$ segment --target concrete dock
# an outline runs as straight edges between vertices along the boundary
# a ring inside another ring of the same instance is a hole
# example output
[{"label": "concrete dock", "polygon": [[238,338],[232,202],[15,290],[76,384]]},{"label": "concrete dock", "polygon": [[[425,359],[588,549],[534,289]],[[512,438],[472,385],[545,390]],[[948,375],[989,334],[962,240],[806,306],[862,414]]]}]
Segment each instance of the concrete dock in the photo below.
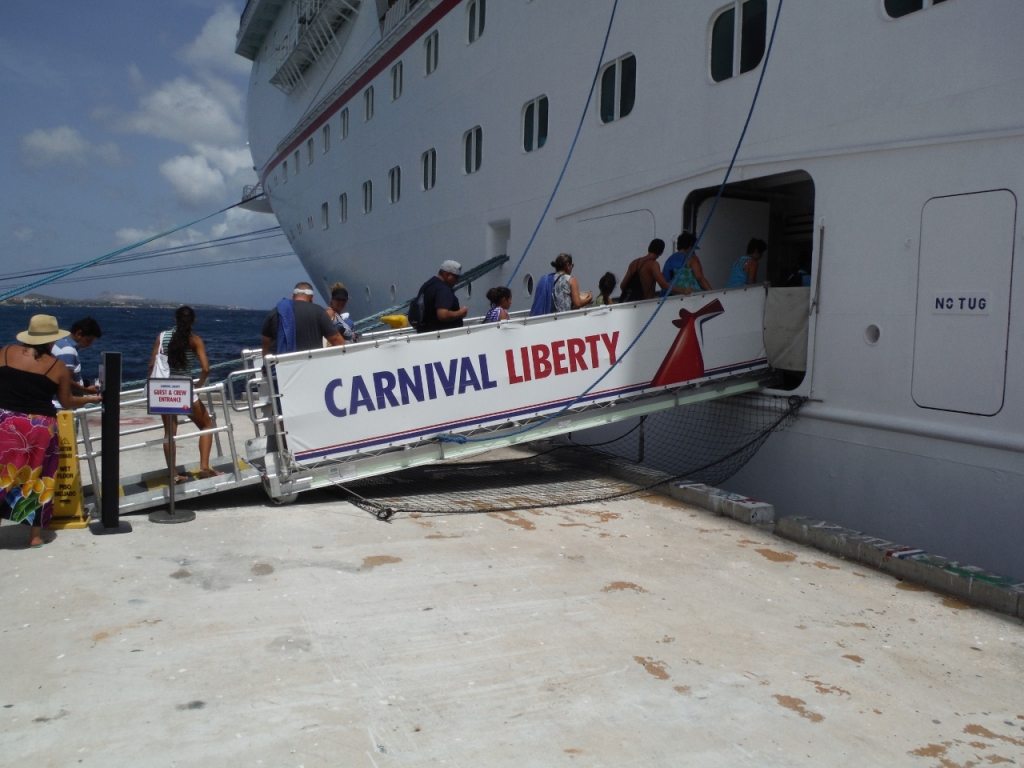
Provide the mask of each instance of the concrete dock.
[{"label": "concrete dock", "polygon": [[535,512],[398,518],[385,524],[328,492],[307,493],[293,506],[275,507],[253,487],[189,503],[199,514],[194,523],[160,527],[133,515],[131,534],[98,536],[86,531],[62,531],[43,549],[29,550],[24,526],[0,526],[3,606],[0,647],[7,662],[0,695],[0,752],[3,765],[62,766],[524,766],[965,766],[1024,763],[1024,631],[1020,620],[989,612],[659,496]]}]

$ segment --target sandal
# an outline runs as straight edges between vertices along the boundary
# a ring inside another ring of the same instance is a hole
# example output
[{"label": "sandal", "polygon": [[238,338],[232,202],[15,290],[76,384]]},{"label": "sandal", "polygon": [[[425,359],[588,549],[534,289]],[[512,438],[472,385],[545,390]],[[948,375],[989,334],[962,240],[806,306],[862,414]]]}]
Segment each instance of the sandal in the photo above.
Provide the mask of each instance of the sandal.
[{"label": "sandal", "polygon": [[207,479],[218,476],[222,476],[224,473],[211,468],[212,469],[204,469],[199,471],[196,475],[197,479]]}]

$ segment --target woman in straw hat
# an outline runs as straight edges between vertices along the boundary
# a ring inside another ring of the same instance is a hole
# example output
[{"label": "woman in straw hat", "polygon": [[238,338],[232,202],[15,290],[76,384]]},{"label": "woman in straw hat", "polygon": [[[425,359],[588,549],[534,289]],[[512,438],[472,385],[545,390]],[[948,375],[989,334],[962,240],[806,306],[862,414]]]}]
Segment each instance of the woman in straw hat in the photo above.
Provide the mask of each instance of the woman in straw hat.
[{"label": "woman in straw hat", "polygon": [[54,342],[69,335],[68,331],[59,329],[55,316],[35,315],[30,320],[28,329],[15,337],[22,344],[0,347],[0,516],[31,526],[30,546],[34,548],[44,545],[40,530],[48,527],[53,509],[54,481],[59,459],[58,433],[54,397],[64,408],[73,409],[101,401],[99,395],[74,396],[71,392],[72,379],[68,368],[51,353]]}]

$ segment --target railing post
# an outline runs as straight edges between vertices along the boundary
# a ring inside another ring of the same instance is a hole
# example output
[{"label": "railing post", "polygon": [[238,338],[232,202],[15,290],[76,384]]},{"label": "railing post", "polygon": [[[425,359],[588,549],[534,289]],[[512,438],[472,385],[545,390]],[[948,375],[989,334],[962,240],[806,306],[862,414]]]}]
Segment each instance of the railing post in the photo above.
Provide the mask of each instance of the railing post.
[{"label": "railing post", "polygon": [[120,405],[122,370],[122,358],[120,352],[102,352],[103,376],[101,430],[101,451],[102,459],[101,482],[101,520],[104,531],[119,529],[120,468],[119,464],[120,448]]}]

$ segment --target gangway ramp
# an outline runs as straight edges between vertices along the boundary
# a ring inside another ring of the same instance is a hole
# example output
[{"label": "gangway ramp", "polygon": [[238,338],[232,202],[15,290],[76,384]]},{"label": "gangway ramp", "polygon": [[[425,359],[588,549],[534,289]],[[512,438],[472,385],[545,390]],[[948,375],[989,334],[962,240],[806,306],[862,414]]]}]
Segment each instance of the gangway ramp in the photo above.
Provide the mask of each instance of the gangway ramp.
[{"label": "gangway ramp", "polygon": [[249,368],[232,374],[227,392],[244,391],[235,409],[247,408],[261,435],[248,444],[248,460],[263,463],[265,488],[275,500],[291,500],[299,492],[565,434],[690,404],[761,389],[771,375],[762,335],[767,287],[752,286],[668,299],[645,331],[657,303],[652,300],[486,324],[470,321],[462,328],[419,334],[406,330],[380,332],[352,345],[261,358],[249,353]]},{"label": "gangway ramp", "polygon": [[[668,299],[651,321],[656,301],[635,302],[535,317],[517,314],[504,322],[483,324],[478,317],[461,328],[421,334],[405,329],[366,334],[357,344],[265,357],[255,352],[243,352],[244,368],[231,373],[225,382],[198,389],[215,421],[210,431],[179,431],[178,443],[213,433],[216,443],[212,465],[224,474],[208,478],[197,478],[196,467],[180,463],[178,471],[192,476],[174,489],[178,501],[261,483],[273,499],[284,504],[305,491],[585,430],[681,406],[756,391],[772,376],[762,337],[767,288],[752,286]],[[121,453],[149,449],[150,463],[121,478],[120,512],[138,512],[169,503],[168,474],[163,459],[160,421],[121,430]],[[89,418],[95,409],[78,411],[80,454],[93,481],[83,489],[86,502],[96,508],[101,452]],[[144,401],[142,390],[123,393],[122,408],[139,408]],[[235,421],[252,430],[243,452]]]}]

